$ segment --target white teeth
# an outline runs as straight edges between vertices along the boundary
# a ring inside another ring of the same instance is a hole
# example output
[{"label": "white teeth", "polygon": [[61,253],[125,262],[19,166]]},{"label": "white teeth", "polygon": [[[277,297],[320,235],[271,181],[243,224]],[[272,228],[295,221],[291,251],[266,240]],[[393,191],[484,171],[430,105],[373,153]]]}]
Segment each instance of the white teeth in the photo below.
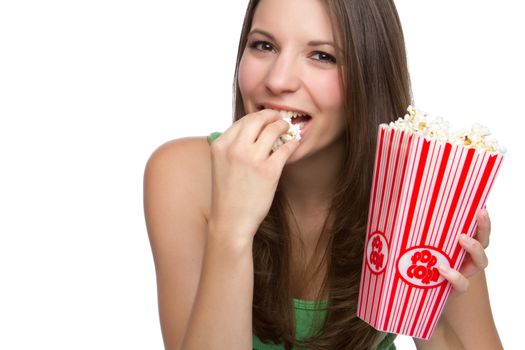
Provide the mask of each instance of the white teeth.
[{"label": "white teeth", "polygon": [[[305,116],[306,114],[301,112],[295,111],[290,111],[278,110],[282,118],[291,119],[298,117]],[[270,109],[272,108],[268,108],[266,109]]]}]

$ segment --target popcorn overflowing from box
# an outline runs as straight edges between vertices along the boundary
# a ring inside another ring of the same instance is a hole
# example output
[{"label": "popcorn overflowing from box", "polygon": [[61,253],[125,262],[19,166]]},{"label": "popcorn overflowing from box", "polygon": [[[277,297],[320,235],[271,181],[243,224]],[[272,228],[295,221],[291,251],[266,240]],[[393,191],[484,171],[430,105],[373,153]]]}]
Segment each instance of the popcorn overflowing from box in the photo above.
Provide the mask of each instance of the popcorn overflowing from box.
[{"label": "popcorn overflowing from box", "polygon": [[414,133],[425,137],[431,139],[444,142],[449,142],[455,145],[461,145],[467,148],[474,148],[483,151],[505,154],[505,149],[499,146],[498,142],[494,138],[490,137],[490,132],[488,128],[479,124],[475,124],[468,130],[450,131],[448,122],[441,117],[432,117],[412,106],[407,107],[407,114],[403,117],[389,124],[389,126],[396,129]]},{"label": "popcorn overflowing from box", "polygon": [[476,227],[476,214],[484,205],[502,162],[505,151],[491,136],[488,128],[475,124],[470,131],[451,132],[447,122],[440,118],[433,118],[410,105],[405,116],[392,123],[379,125],[374,174],[370,200],[368,223],[357,315],[378,330],[426,339],[430,338],[452,287],[439,273],[437,266],[445,264],[459,270],[465,254],[458,241],[461,232],[473,237]]}]

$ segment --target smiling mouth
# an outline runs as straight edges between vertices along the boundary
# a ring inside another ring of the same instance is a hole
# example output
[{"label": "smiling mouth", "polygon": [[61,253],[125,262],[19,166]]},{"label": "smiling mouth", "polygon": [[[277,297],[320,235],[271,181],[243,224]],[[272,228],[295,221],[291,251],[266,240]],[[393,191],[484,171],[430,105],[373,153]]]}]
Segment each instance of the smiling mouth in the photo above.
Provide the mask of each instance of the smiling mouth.
[{"label": "smiling mouth", "polygon": [[269,107],[263,106],[259,106],[257,111],[260,111],[264,109],[269,109],[273,110],[278,111],[283,119],[289,119],[293,125],[299,124],[299,128],[301,128],[313,118],[309,115],[303,112],[299,111],[295,111],[281,110]]}]

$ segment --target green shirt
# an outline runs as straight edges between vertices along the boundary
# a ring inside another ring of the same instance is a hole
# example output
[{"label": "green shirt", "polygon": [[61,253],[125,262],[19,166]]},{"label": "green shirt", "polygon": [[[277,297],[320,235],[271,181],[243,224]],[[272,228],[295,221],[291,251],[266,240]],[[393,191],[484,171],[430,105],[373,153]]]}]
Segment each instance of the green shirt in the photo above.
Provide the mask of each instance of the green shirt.
[{"label": "green shirt", "polygon": [[[318,321],[323,322],[327,311],[319,310],[327,306],[327,301],[321,301],[321,302],[293,299],[295,317],[296,327],[296,335],[297,339],[304,339],[318,331],[320,327],[320,324],[316,324],[314,317],[316,313],[319,313]],[[254,333],[253,338],[253,350],[284,350],[284,344],[263,343]],[[375,350],[395,350],[394,341],[397,335],[388,333],[382,333],[383,338]]]}]

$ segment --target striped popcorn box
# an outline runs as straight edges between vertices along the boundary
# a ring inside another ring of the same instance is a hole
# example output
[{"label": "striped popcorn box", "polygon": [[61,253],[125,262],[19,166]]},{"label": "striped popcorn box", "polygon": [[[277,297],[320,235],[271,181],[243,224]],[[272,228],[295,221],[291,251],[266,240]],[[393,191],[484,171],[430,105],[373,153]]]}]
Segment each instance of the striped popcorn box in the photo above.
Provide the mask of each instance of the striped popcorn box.
[{"label": "striped popcorn box", "polygon": [[432,139],[419,134],[394,128],[390,125],[381,125],[379,129],[364,255],[357,315],[378,330],[425,339],[431,337],[447,298],[451,291],[451,285],[439,273],[437,265],[446,264],[456,269],[460,267],[466,253],[457,242],[461,233],[473,236],[476,226],[476,214],[484,205],[503,158],[502,152],[489,152],[441,140]]}]

